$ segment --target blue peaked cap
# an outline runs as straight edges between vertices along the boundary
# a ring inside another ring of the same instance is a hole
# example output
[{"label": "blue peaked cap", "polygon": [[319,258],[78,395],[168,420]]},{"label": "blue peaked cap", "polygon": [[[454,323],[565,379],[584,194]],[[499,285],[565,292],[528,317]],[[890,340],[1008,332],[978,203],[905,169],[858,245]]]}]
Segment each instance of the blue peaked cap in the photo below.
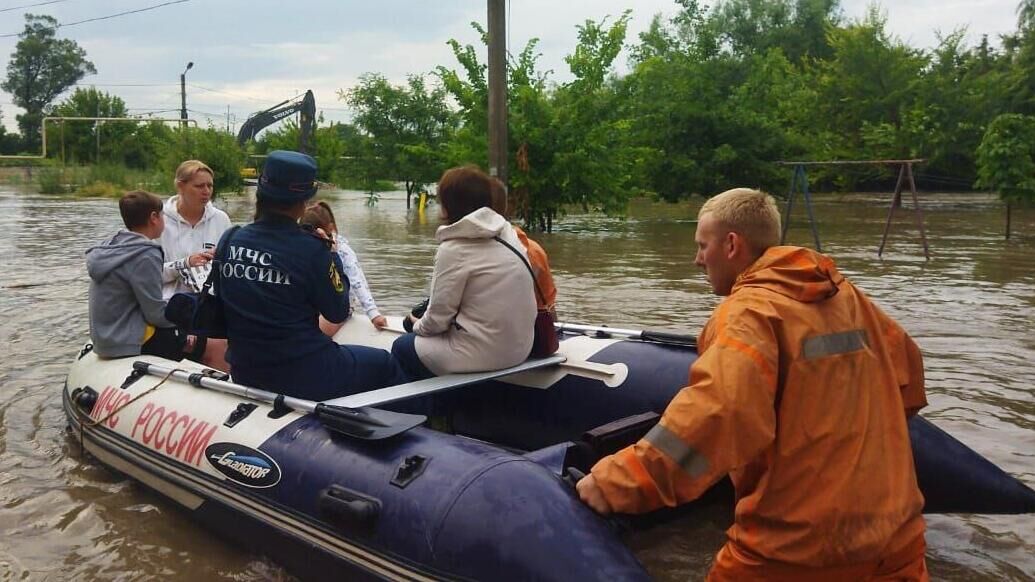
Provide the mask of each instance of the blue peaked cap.
[{"label": "blue peaked cap", "polygon": [[289,204],[307,200],[313,197],[317,190],[316,179],[317,163],[311,156],[294,151],[276,150],[267,156],[257,187],[257,196],[262,199],[280,203]]}]

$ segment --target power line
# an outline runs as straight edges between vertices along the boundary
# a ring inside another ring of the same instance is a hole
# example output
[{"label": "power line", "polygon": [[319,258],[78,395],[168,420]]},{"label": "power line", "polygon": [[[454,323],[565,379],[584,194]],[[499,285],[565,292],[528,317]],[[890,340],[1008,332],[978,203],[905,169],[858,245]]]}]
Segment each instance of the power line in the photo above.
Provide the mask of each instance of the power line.
[{"label": "power line", "polygon": [[13,7],[0,9],[0,12],[5,12],[34,7],[48,5],[67,1],[69,0],[48,0],[48,1],[32,4]]},{"label": "power line", "polygon": [[163,110],[157,110],[143,111],[133,114],[136,116],[148,116],[156,114],[168,113],[173,112],[179,112],[181,109],[165,109]]},{"label": "power line", "polygon": [[187,83],[187,86],[209,92],[221,94],[261,103],[268,102],[264,100],[253,97],[246,96],[225,91],[210,88],[190,83]]},{"label": "power line", "polygon": [[[110,15],[98,17],[67,23],[58,23],[57,28],[67,27],[85,23],[106,20],[118,17],[152,10],[166,6],[188,2],[189,0],[172,0],[170,1],[139,9],[127,11]],[[7,38],[17,36],[23,33],[0,34],[0,38]]]},{"label": "power line", "polygon": [[178,83],[103,83],[81,82],[76,84],[76,86],[112,87],[155,87],[178,86]]},{"label": "power line", "polygon": [[213,113],[196,110],[187,108],[187,111],[193,113],[199,114],[203,116],[210,117],[224,117],[226,113]]}]

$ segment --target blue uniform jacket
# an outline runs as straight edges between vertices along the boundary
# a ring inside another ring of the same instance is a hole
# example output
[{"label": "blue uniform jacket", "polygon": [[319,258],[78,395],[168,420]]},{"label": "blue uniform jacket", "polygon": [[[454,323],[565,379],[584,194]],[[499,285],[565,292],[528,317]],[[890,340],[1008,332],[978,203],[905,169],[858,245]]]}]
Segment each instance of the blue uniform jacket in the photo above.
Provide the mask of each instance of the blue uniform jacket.
[{"label": "blue uniform jacket", "polygon": [[301,229],[291,217],[272,214],[238,230],[227,244],[221,243],[226,249],[220,268],[217,291],[225,306],[229,347],[227,358],[233,369],[264,368],[301,361],[307,356],[336,351],[338,346],[318,328],[318,316],[322,315],[331,322],[343,322],[349,315],[349,284],[338,256],[318,237]]}]

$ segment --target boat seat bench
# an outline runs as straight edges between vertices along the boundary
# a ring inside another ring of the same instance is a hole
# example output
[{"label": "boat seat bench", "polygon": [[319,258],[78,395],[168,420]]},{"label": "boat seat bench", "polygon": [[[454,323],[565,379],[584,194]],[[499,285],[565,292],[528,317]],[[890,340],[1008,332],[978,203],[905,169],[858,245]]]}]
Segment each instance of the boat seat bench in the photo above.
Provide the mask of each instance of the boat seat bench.
[{"label": "boat seat bench", "polygon": [[548,357],[529,359],[514,367],[485,372],[463,373],[445,375],[355,394],[326,401],[325,404],[350,408],[375,407],[442,392],[522,372],[561,364],[566,361],[566,356],[556,354]]}]

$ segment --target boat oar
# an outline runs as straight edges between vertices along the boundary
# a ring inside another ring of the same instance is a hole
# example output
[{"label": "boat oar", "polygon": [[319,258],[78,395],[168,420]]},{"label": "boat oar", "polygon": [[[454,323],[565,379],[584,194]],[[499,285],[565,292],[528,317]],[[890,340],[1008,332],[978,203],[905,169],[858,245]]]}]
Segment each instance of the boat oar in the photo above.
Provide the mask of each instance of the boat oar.
[{"label": "boat oar", "polygon": [[593,326],[559,322],[554,324],[557,330],[581,333],[591,333],[598,337],[609,337],[615,335],[639,340],[671,345],[696,347],[696,337],[688,334],[679,334],[660,331],[623,329],[604,326]]},{"label": "boat oar", "polygon": [[388,438],[407,431],[421,424],[426,420],[426,416],[400,413],[371,408],[349,408],[287,396],[216,379],[197,372],[178,370],[142,361],[136,361],[133,365],[134,370],[151,375],[172,377],[198,387],[240,396],[252,400],[271,403],[276,407],[283,407],[313,414],[330,430],[347,436],[364,440],[378,440]]}]

